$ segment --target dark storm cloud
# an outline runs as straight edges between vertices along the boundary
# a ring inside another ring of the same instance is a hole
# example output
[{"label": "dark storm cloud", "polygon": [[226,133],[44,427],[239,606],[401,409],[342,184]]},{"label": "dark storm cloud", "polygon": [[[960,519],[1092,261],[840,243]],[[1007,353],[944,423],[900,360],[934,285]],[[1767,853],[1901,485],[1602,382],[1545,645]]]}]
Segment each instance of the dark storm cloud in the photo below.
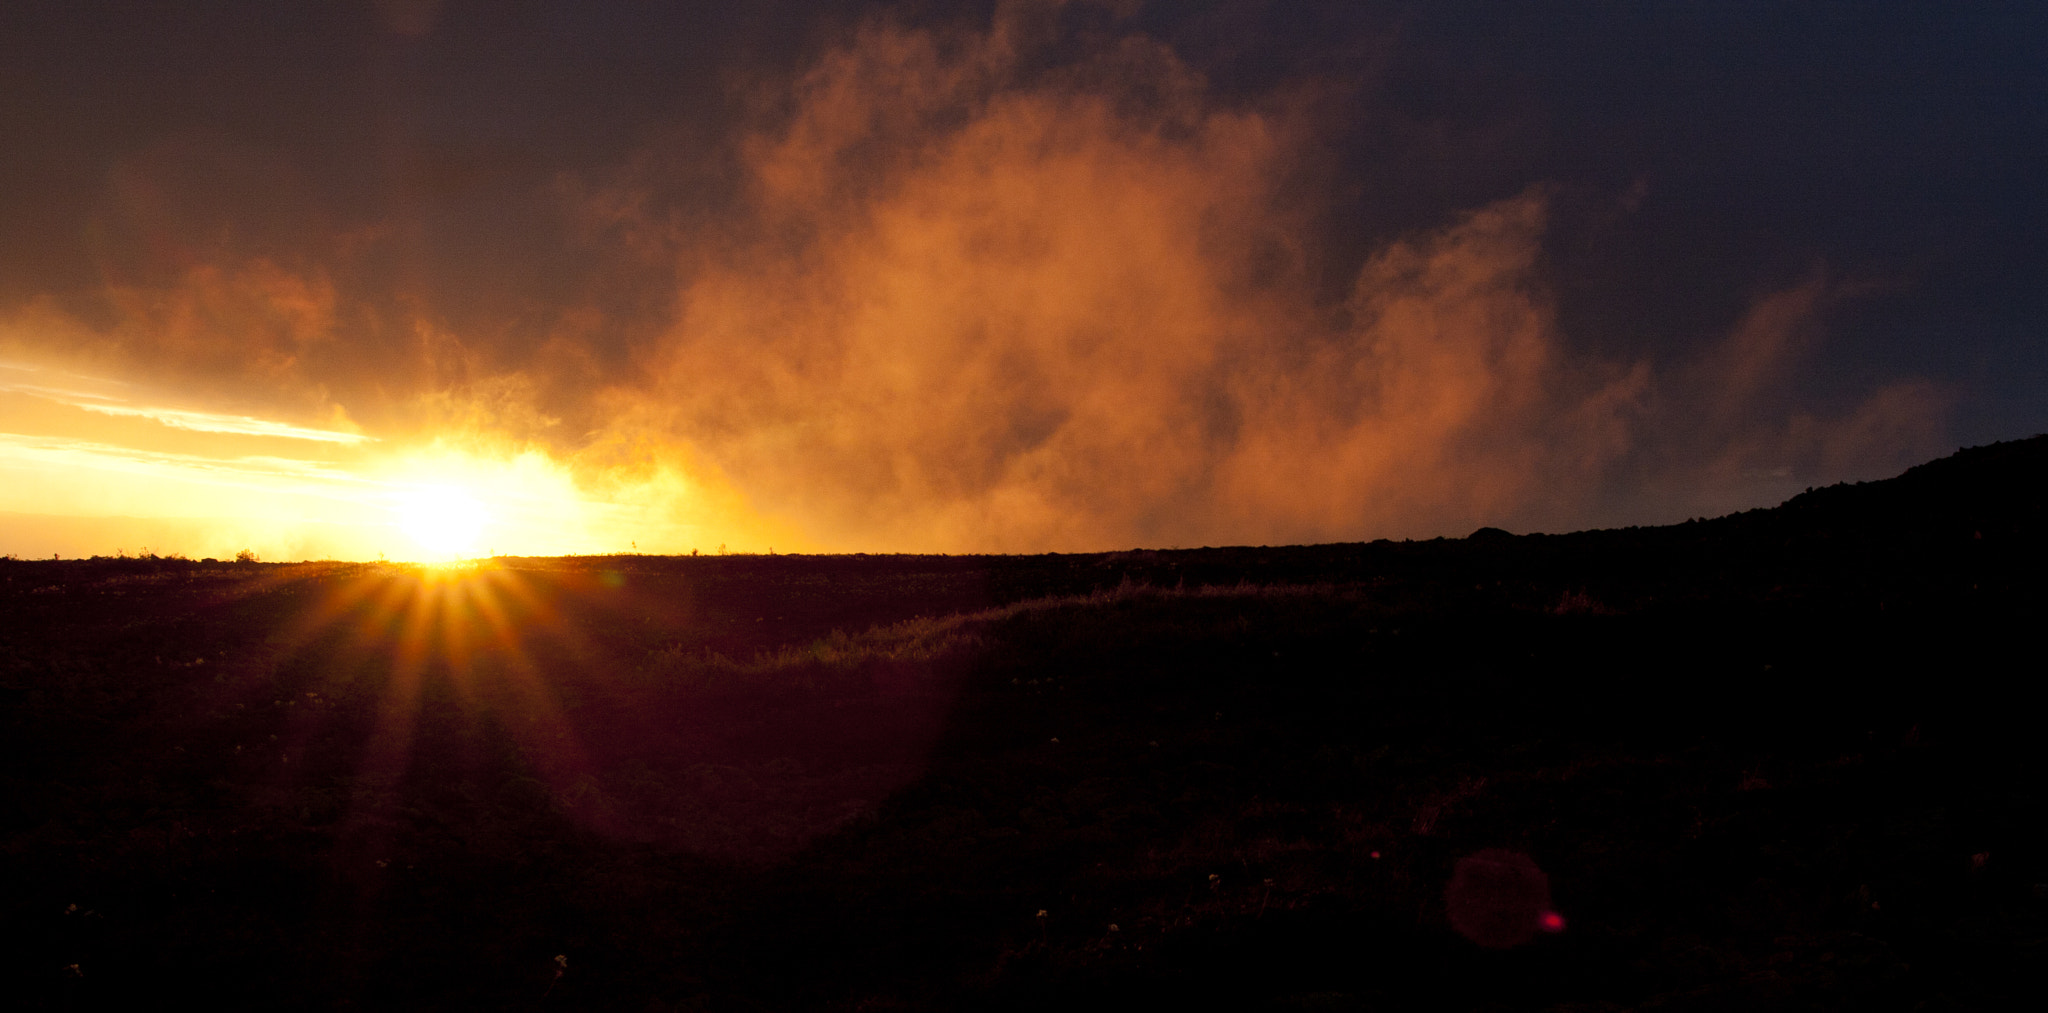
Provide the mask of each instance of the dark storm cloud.
[{"label": "dark storm cloud", "polygon": [[9,353],[165,376],[236,411],[263,409],[314,425],[340,416],[393,440],[452,426],[499,431],[596,470],[674,449],[821,543],[842,547],[1076,547],[1142,540],[1323,539],[1452,531],[1481,522],[1559,527],[1652,520],[1761,503],[1804,484],[1877,475],[1943,448],[2048,429],[2048,222],[2041,167],[2048,152],[2048,19],[2034,9],[1892,4],[472,4],[218,4],[194,11],[10,4],[0,22],[0,316]]}]

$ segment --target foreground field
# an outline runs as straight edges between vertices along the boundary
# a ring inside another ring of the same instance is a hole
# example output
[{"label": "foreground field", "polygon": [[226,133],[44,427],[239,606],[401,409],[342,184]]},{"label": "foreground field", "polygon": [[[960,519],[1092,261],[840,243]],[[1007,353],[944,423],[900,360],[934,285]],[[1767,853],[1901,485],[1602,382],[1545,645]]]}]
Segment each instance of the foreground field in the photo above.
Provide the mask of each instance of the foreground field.
[{"label": "foreground field", "polygon": [[[10,1006],[126,1008],[177,994],[228,1007],[691,1009],[1181,1007],[1309,1009],[1975,1009],[2038,1004],[2048,936],[2048,839],[2038,714],[2016,704],[2037,668],[2048,448],[2037,440],[1970,451],[1886,483],[1819,490],[1778,509],[1662,529],[1337,546],[1027,557],[775,557],[503,559],[449,571],[351,564],[216,564],[154,559],[2,562],[0,835]],[[1452,930],[1443,898],[1457,861],[1488,848],[1525,854],[1545,872],[1562,929],[1505,950],[1479,947]]]}]

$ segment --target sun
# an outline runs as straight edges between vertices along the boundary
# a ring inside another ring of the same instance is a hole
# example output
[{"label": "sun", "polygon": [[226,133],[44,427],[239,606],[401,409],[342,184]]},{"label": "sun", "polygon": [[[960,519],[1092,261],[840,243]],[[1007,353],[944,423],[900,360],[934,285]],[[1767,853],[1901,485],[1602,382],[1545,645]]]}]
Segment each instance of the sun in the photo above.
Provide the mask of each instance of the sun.
[{"label": "sun", "polygon": [[429,486],[415,489],[401,499],[398,509],[400,526],[420,548],[436,557],[451,558],[474,552],[490,519],[489,514],[476,498],[461,488],[450,486]]}]

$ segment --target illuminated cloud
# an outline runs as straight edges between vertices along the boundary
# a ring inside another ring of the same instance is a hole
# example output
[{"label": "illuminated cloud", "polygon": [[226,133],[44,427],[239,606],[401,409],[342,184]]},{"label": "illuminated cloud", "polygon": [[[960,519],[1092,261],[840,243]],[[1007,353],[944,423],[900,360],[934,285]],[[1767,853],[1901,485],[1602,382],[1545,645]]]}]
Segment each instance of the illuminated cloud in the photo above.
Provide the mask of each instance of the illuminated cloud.
[{"label": "illuminated cloud", "polygon": [[128,405],[108,396],[22,384],[0,383],[0,392],[17,392],[43,398],[53,402],[103,414],[149,419],[173,427],[200,432],[215,432],[347,444],[360,443],[374,439],[363,434],[304,427],[248,416],[163,407]]},{"label": "illuminated cloud", "polygon": [[[1551,198],[1540,186],[1381,248],[1361,269],[1344,304],[1318,299],[1300,226],[1324,209],[1283,188],[1317,126],[1297,106],[1225,104],[1163,46],[1131,38],[1057,71],[1033,69],[1020,21],[999,19],[986,35],[943,35],[873,23],[798,82],[793,114],[747,141],[754,216],[733,243],[688,253],[677,321],[653,357],[651,385],[619,394],[636,408],[612,419],[697,448],[764,509],[792,517],[828,547],[967,550],[1096,549],[1127,545],[1314,541],[1456,533],[1484,524],[1556,527],[1671,505],[1608,497],[1615,474],[1655,487],[1685,483],[1682,500],[1755,497],[1758,488],[1710,467],[1738,445],[1775,460],[1845,440],[1846,430],[1938,432],[1940,398],[1884,392],[1843,423],[1759,413],[1751,394],[1786,373],[1789,320],[1814,321],[1796,293],[1763,300],[1703,365],[1609,360],[1577,351],[1560,331],[1541,263]],[[1703,436],[1692,410],[1718,405]]]},{"label": "illuminated cloud", "polygon": [[216,432],[271,436],[293,439],[340,443],[359,443],[372,438],[361,434],[306,428],[244,416],[164,408],[134,407],[86,402],[75,402],[78,407],[101,413],[149,418],[171,426],[205,432]]}]

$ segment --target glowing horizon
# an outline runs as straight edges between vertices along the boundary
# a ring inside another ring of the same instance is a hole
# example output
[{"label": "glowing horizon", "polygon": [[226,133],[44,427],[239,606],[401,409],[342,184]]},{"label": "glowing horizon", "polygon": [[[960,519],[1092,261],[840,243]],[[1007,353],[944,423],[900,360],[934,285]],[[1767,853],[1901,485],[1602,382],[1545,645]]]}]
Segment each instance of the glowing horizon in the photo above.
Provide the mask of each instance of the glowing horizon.
[{"label": "glowing horizon", "polygon": [[[400,441],[243,414],[153,403],[140,385],[107,377],[66,374],[76,385],[124,391],[115,405],[113,395],[0,380],[0,396],[14,395],[6,421],[24,433],[0,430],[0,510],[13,521],[0,530],[0,554],[27,557],[143,554],[227,558],[246,550],[264,558],[439,562],[482,555],[584,555],[627,550],[686,552],[707,547],[704,534],[664,514],[682,483],[674,476],[654,476],[598,495],[582,487],[568,466],[535,447],[456,448],[442,440]],[[65,519],[87,533],[100,521],[106,544],[83,547],[79,533],[62,539],[35,532],[32,518]],[[66,409],[120,418],[124,425],[84,434]],[[135,522],[154,522],[159,535],[141,543],[119,532]],[[0,369],[17,376],[37,368],[9,363]],[[711,545],[738,541],[728,534]]]}]

